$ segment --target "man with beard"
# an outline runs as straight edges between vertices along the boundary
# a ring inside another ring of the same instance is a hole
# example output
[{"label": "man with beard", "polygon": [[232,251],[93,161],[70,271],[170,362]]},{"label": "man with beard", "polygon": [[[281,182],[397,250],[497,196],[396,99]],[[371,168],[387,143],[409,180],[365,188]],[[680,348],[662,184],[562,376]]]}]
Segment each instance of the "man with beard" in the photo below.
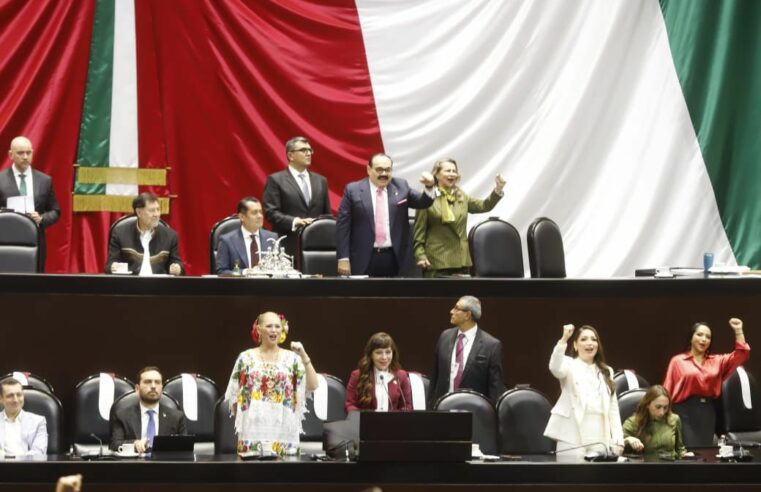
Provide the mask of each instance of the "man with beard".
[{"label": "man with beard", "polygon": [[109,242],[105,273],[117,273],[118,269],[116,263],[127,263],[129,271],[134,275],[147,276],[158,274],[182,275],[184,271],[183,263],[178,252],[178,240],[177,233],[170,228],[160,223],[160,203],[157,196],[149,192],[143,192],[133,200],[132,206],[137,219],[134,227],[114,227]]},{"label": "man with beard", "polygon": [[158,368],[154,366],[149,366],[139,370],[135,390],[139,397],[139,404],[134,406],[111,412],[110,423],[111,439],[110,448],[115,451],[124,443],[134,442],[135,452],[144,453],[152,447],[153,438],[157,435],[169,435],[186,434],[186,420],[182,411],[160,405],[160,400],[163,393],[163,378]]},{"label": "man with beard", "polygon": [[385,154],[379,152],[369,159],[367,168],[368,178],[347,184],[339,208],[336,227],[337,257],[337,271],[339,275],[368,275],[372,277],[393,277],[412,263],[412,245],[408,213],[409,208],[421,209],[430,207],[433,203],[435,182],[431,173],[423,172],[420,181],[425,187],[425,194],[411,189],[406,180],[392,177],[393,160]]}]

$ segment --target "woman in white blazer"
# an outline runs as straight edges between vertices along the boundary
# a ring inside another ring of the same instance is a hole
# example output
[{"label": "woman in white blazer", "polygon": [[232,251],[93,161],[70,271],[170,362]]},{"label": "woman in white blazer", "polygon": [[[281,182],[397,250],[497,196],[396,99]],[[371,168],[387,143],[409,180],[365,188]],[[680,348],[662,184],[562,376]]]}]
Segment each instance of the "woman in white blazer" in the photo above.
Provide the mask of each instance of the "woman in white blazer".
[{"label": "woman in white blazer", "polygon": [[[579,456],[586,453],[602,452],[604,448],[619,455],[623,452],[623,434],[615,388],[612,378],[613,370],[605,363],[603,349],[598,333],[593,327],[586,325],[580,327],[573,338],[574,358],[565,355],[568,341],[574,333],[575,327],[571,323],[563,326],[563,334],[553,350],[549,364],[550,371],[559,380],[561,388],[561,396],[552,410],[544,435],[558,442],[556,452],[569,451],[563,455]],[[570,448],[584,446],[574,452]]]}]

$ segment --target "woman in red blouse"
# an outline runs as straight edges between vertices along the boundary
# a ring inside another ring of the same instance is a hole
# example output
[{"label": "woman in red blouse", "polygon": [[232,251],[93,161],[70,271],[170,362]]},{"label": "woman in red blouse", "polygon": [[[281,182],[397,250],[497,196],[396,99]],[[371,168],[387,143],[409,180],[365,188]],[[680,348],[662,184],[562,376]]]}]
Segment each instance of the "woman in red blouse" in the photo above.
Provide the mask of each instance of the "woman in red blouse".
[{"label": "woman in red blouse", "polygon": [[399,360],[399,352],[391,336],[383,332],[379,332],[372,335],[365,347],[363,355],[359,361],[358,366],[351,374],[347,389],[345,408],[347,412],[355,410],[403,411],[412,411],[411,390],[408,373],[402,369]]},{"label": "woman in red blouse", "polygon": [[712,445],[716,417],[715,400],[720,396],[723,381],[731,375],[734,370],[748,360],[750,348],[745,339],[742,319],[730,318],[729,325],[735,334],[735,348],[730,354],[710,354],[711,340],[711,329],[706,323],[700,322],[693,325],[690,331],[688,351],[674,356],[670,361],[663,385],[672,395],[674,405],[673,409],[682,419],[686,446]]}]

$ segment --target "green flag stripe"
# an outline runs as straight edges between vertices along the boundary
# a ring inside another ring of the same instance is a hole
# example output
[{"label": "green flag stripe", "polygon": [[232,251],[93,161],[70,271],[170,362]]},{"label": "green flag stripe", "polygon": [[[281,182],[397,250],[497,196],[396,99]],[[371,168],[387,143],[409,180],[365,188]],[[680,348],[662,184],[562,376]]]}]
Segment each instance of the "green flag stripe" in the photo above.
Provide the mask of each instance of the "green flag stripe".
[{"label": "green flag stripe", "polygon": [[[101,166],[108,166],[109,162],[113,65],[115,9],[115,0],[97,0],[93,26],[89,67],[81,123],[77,161],[80,165]],[[81,184],[77,182],[74,190],[75,194],[105,194],[106,185]]]},{"label": "green flag stripe", "polygon": [[756,48],[761,45],[761,3],[756,0],[660,0],[675,66],[713,188],[723,223],[738,263],[761,269],[761,201],[758,196],[761,179],[761,50]]}]

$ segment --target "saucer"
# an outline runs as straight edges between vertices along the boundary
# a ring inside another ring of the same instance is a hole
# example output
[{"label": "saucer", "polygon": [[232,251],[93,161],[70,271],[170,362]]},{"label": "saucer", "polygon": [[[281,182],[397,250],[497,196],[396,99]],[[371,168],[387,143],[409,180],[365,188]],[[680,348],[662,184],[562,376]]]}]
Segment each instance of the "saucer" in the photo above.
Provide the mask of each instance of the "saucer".
[{"label": "saucer", "polygon": [[132,275],[133,272],[131,271],[127,271],[125,272],[112,272],[113,274],[118,275]]},{"label": "saucer", "polygon": [[114,455],[120,458],[136,458],[140,456],[140,454],[136,452],[130,453],[123,453],[118,452],[114,453]]}]

